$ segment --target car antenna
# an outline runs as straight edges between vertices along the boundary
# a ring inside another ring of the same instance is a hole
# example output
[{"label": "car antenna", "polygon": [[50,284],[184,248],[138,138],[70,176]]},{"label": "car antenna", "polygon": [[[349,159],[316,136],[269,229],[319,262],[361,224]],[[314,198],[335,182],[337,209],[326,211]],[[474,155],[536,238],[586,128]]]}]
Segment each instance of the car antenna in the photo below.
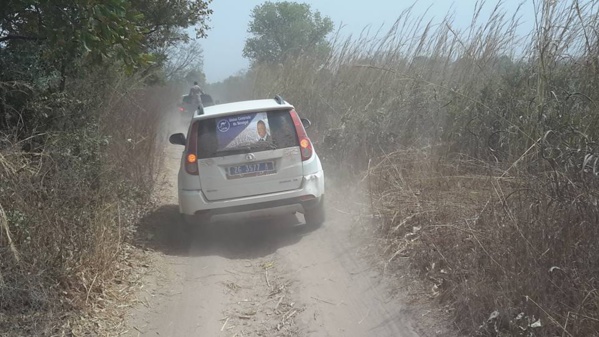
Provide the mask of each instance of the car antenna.
[{"label": "car antenna", "polygon": [[274,98],[277,103],[281,105],[284,104],[285,101],[284,100],[280,95],[276,95]]}]

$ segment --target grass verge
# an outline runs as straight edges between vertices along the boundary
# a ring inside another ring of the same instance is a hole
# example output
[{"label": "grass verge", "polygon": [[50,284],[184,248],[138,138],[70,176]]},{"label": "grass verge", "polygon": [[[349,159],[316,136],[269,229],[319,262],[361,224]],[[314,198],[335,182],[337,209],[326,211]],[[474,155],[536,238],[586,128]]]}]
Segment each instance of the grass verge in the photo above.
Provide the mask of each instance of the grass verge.
[{"label": "grass verge", "polygon": [[299,112],[316,122],[311,134],[323,160],[340,165],[354,174],[367,171],[371,181],[372,208],[382,221],[378,232],[389,241],[383,248],[391,265],[399,256],[407,256],[426,282],[433,282],[433,295],[452,307],[456,325],[467,335],[496,336],[596,336],[599,326],[597,245],[599,152],[598,75],[599,7],[594,1],[536,1],[535,27],[528,36],[519,35],[520,13],[499,3],[478,2],[470,26],[461,29],[450,14],[442,20],[428,20],[407,8],[388,32],[334,40],[334,51],[326,58],[300,54],[280,65],[255,65],[244,77],[246,85],[237,85],[239,98],[283,96],[295,105]]},{"label": "grass verge", "polygon": [[46,118],[36,125],[45,130],[25,139],[5,135],[0,142],[0,302],[0,329],[2,335],[50,335],[100,332],[107,327],[97,322],[82,319],[110,313],[118,314],[118,302],[128,294],[130,265],[135,261],[135,252],[127,242],[135,222],[142,214],[150,201],[150,197],[160,166],[162,149],[157,139],[163,115],[169,111],[178,95],[174,89],[144,87],[138,79],[110,78],[97,74],[96,79],[74,84],[65,92],[31,99],[29,109]]}]

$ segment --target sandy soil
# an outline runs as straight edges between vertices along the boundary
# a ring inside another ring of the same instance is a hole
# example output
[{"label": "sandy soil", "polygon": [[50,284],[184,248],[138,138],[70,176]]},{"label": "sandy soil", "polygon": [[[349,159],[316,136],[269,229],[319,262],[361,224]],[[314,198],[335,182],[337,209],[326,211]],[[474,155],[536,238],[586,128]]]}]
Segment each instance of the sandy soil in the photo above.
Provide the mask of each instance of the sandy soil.
[{"label": "sandy soil", "polygon": [[[178,214],[176,192],[176,178],[181,147],[169,145],[166,152],[167,180],[161,206],[143,220],[139,230],[147,248],[152,249],[152,269],[144,279],[144,286],[139,295],[140,303],[129,315],[127,334],[131,336],[398,336],[402,337],[425,336],[405,304],[405,297],[388,283],[364,256],[365,239],[355,227],[353,216],[362,206],[349,198],[327,182],[327,222],[319,229],[309,232],[304,228],[302,215],[242,223],[222,223],[205,230],[196,229],[191,234],[177,228]],[[170,131],[181,130],[181,123],[170,127]]]}]

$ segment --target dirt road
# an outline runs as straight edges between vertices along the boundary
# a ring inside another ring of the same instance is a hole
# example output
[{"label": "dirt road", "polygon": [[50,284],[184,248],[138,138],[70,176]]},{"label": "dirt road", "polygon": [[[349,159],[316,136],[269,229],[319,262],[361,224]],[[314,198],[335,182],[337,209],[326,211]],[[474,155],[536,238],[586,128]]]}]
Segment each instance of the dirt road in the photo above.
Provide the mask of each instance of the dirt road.
[{"label": "dirt road", "polygon": [[358,203],[348,202],[346,195],[335,195],[335,188],[327,186],[328,204],[328,221],[320,228],[308,233],[304,228],[302,215],[245,223],[223,223],[206,230],[198,230],[188,233],[175,229],[178,216],[176,192],[176,175],[181,147],[169,146],[167,152],[167,182],[161,207],[144,219],[140,231],[153,251],[151,271],[144,279],[144,286],[139,295],[141,303],[130,315],[128,332],[129,336],[396,336],[405,337],[418,336],[406,315],[406,310],[398,299],[392,296],[376,270],[363,257],[363,239],[353,230],[352,211],[361,208]]}]

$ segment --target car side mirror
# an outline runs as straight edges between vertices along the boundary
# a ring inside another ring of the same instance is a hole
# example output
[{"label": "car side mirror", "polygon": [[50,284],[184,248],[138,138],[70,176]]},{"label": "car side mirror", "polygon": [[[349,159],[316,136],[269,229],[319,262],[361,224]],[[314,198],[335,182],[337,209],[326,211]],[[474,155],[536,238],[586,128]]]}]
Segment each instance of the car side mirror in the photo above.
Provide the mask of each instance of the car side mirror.
[{"label": "car side mirror", "polygon": [[301,121],[305,129],[308,129],[311,125],[311,121],[305,118],[302,118]]},{"label": "car side mirror", "polygon": [[186,144],[186,139],[184,134],[182,133],[175,133],[177,134],[172,134],[169,138],[169,142],[172,144],[177,145],[181,145],[185,146]]}]

